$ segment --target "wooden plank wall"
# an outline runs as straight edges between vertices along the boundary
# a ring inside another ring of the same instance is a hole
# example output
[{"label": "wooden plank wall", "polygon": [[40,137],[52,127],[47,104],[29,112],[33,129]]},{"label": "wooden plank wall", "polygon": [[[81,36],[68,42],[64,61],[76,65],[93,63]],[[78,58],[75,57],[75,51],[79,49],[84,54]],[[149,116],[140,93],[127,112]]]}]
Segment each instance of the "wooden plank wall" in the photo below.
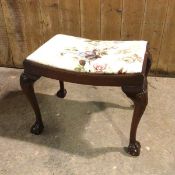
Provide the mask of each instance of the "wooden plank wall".
[{"label": "wooden plank wall", "polygon": [[35,50],[37,47],[56,34],[61,33],[85,37],[93,39],[116,40],[137,40],[141,39],[150,41],[150,47],[153,58],[153,62],[152,71],[159,73],[168,73],[175,74],[175,5],[175,0],[104,0],[0,0],[0,66],[13,67],[22,67],[22,62],[28,54]]}]

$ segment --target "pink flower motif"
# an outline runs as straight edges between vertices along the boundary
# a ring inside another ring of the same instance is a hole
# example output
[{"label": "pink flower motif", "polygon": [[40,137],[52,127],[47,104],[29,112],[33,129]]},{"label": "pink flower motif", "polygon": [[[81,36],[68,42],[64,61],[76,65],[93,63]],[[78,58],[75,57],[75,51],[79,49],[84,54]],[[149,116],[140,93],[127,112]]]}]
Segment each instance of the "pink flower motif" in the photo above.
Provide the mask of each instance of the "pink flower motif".
[{"label": "pink flower motif", "polygon": [[107,64],[102,65],[98,64],[94,64],[93,66],[95,70],[95,71],[100,73],[104,72],[105,68],[106,70]]}]

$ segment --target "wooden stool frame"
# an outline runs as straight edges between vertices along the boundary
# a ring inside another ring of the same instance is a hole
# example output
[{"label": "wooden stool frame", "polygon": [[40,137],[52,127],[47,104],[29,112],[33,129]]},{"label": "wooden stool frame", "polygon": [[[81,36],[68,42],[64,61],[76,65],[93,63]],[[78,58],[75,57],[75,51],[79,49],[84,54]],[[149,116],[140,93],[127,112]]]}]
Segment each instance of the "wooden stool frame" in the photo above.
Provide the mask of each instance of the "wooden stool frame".
[{"label": "wooden stool frame", "polygon": [[123,92],[133,101],[134,105],[134,110],[131,125],[129,147],[128,145],[127,151],[130,155],[134,156],[138,156],[140,153],[140,149],[141,145],[136,139],[136,134],[138,125],[147,105],[148,101],[147,78],[151,65],[151,55],[147,46],[147,50],[145,54],[144,61],[141,73],[111,74],[87,73],[77,72],[46,66],[27,60],[25,60],[23,64],[24,66],[24,71],[21,75],[20,80],[20,84],[23,91],[27,97],[35,113],[36,119],[35,123],[31,128],[31,133],[38,135],[42,133],[44,127],[38,103],[35,94],[33,85],[35,81],[39,79],[42,76],[54,79],[59,80],[60,84],[60,89],[57,93],[57,97],[64,98],[67,92],[64,87],[64,81],[74,83],[90,85],[101,86],[118,86],[122,87]]}]

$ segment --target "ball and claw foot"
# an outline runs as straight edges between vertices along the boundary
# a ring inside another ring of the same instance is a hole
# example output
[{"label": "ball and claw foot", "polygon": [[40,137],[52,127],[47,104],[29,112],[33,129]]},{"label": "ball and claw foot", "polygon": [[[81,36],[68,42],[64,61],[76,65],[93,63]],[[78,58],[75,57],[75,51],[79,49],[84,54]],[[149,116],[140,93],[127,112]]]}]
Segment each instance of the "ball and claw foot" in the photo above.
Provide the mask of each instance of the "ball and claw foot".
[{"label": "ball and claw foot", "polygon": [[132,156],[139,156],[140,154],[140,150],[141,146],[139,142],[137,141],[133,142],[135,143],[130,143],[126,150],[128,154],[130,154]]},{"label": "ball and claw foot", "polygon": [[59,90],[56,95],[58,96],[56,97],[63,98],[65,97],[67,93],[66,89],[65,88],[63,92],[63,90]]},{"label": "ball and claw foot", "polygon": [[33,126],[31,128],[31,133],[37,135],[41,134],[44,128],[44,126],[42,122],[35,122]]}]

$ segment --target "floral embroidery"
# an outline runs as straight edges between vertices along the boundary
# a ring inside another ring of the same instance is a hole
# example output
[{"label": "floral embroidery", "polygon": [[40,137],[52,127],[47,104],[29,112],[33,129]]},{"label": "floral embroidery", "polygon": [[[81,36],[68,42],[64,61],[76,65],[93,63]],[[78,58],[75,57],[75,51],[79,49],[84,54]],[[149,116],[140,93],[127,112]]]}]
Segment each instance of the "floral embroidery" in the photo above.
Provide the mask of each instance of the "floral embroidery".
[{"label": "floral embroidery", "polygon": [[74,70],[78,72],[84,72],[85,71],[84,66],[78,65]]},{"label": "floral embroidery", "polygon": [[85,60],[79,60],[79,64],[83,66],[87,63],[86,62]]},{"label": "floral embroidery", "polygon": [[108,64],[102,65],[98,64],[94,64],[93,66],[95,70],[95,72],[101,73],[106,69],[107,65]]},{"label": "floral embroidery", "polygon": [[134,73],[142,71],[142,66],[146,49],[147,41],[109,41],[93,40],[76,37],[65,35],[60,35],[55,36],[27,58],[28,59],[39,63],[48,65],[53,67],[80,72],[105,73]]},{"label": "floral embroidery", "polygon": [[126,57],[122,58],[124,62],[125,61],[128,63],[133,63],[137,61],[139,62],[143,61],[141,60],[143,59],[136,54],[135,54],[130,57]]}]

